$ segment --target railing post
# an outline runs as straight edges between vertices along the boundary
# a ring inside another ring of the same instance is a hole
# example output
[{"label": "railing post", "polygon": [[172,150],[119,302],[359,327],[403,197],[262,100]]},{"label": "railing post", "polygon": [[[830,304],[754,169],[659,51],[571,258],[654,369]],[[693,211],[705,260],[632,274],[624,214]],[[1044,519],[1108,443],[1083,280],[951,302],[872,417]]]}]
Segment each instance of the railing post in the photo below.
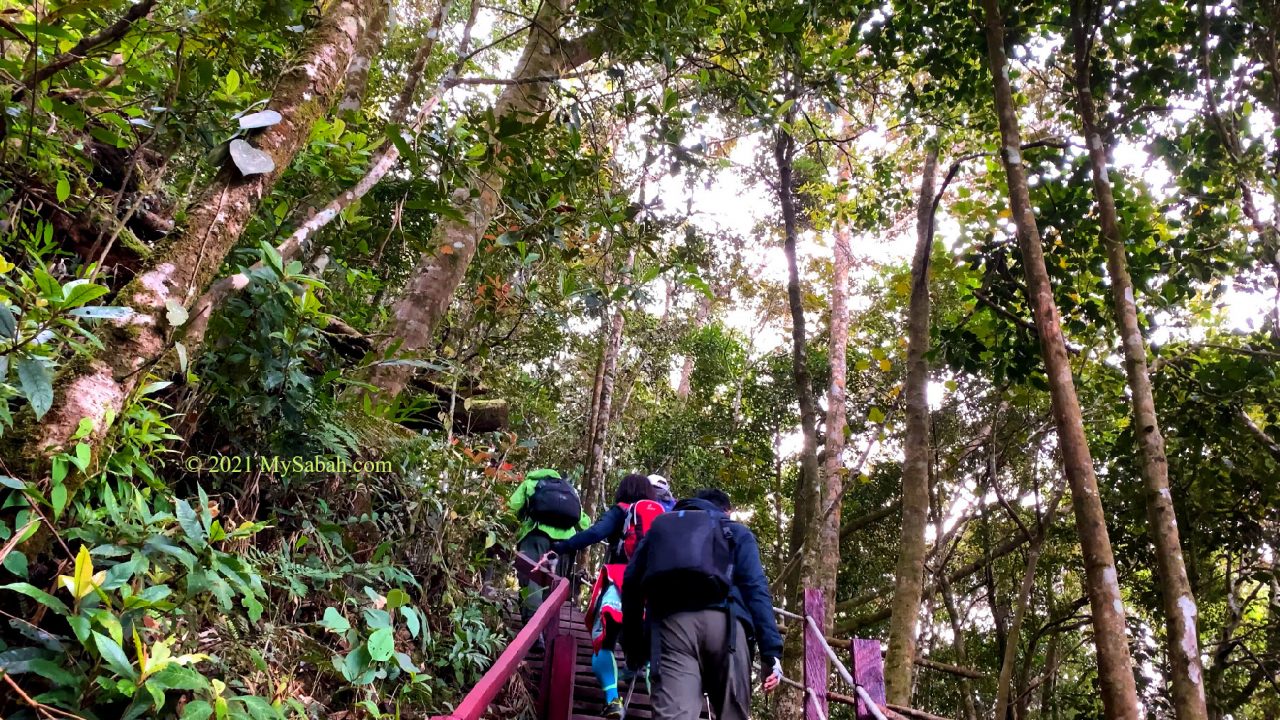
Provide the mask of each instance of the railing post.
[{"label": "railing post", "polygon": [[[883,670],[883,659],[880,642],[874,639],[852,638],[851,647],[853,663],[852,672],[856,684],[862,687],[872,699],[881,706],[885,706],[886,698]],[[859,698],[856,708],[856,720],[873,720],[874,716],[863,700]]]},{"label": "railing post", "polygon": [[540,677],[540,691],[538,697],[538,717],[544,720],[549,717],[549,701],[553,679],[554,658],[553,653],[553,645],[560,632],[560,618],[561,610],[557,609],[549,619],[541,635],[544,647]]},{"label": "railing post", "polygon": [[[822,644],[824,640],[811,624],[804,623],[804,685],[806,689],[804,700],[804,720],[825,720],[829,717],[827,696],[829,668],[827,654]],[[804,594],[804,612],[806,616],[813,618],[818,628],[823,628],[825,619],[824,595],[820,589],[806,588]],[[812,696],[806,691],[813,690]]]},{"label": "railing post", "polygon": [[574,699],[575,671],[578,639],[573,633],[566,632],[548,638],[547,655],[550,659],[549,667],[543,671],[549,673],[550,685],[545,695],[544,720],[570,720],[572,714]]}]

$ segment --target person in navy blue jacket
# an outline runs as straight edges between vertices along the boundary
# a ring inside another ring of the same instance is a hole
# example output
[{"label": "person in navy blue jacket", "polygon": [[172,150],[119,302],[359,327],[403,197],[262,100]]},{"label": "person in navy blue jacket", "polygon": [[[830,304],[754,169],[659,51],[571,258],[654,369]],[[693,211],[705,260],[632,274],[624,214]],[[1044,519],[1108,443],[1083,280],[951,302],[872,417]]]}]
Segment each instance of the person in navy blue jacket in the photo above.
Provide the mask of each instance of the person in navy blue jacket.
[{"label": "person in navy blue jacket", "polygon": [[[636,669],[651,661],[653,716],[665,720],[694,720],[700,716],[703,692],[711,698],[713,716],[721,720],[747,720],[750,711],[752,650],[759,649],[765,674],[762,687],[766,693],[775,689],[781,680],[782,639],[774,617],[772,599],[754,534],[742,523],[728,521],[732,550],[732,586],[726,599],[710,606],[692,607],[681,593],[669,592],[661,597],[647,595],[644,581],[655,543],[656,525],[636,549],[627,568],[623,585],[623,642],[629,668]],[[729,496],[717,489],[704,489],[675,506],[673,513],[689,510],[728,515],[730,508]],[[646,625],[650,633],[648,644],[644,640]]]}]

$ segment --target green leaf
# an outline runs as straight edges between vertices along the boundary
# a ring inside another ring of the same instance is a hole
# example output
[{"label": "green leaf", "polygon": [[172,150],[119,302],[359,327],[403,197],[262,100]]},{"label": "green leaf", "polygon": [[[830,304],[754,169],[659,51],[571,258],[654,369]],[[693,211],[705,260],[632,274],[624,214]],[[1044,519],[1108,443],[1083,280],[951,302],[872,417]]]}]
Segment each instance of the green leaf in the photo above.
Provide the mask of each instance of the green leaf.
[{"label": "green leaf", "polygon": [[28,578],[28,561],[23,551],[13,550],[4,558],[3,567],[10,572],[19,577]]},{"label": "green leaf", "polygon": [[56,188],[56,197],[58,203],[63,203],[69,198],[71,189],[69,181],[64,176],[57,181]]},{"label": "green leaf", "polygon": [[5,475],[0,475],[0,485],[14,490],[25,491],[27,487],[25,483],[15,478]]},{"label": "green leaf", "polygon": [[118,589],[126,584],[137,574],[146,570],[148,563],[147,559],[139,553],[135,553],[128,561],[119,563],[109,568],[101,588],[107,591]]},{"label": "green leaf", "polygon": [[404,618],[406,626],[409,631],[412,638],[417,638],[421,629],[421,619],[416,609],[409,606],[404,606],[399,608],[400,612]]},{"label": "green leaf", "polygon": [[97,648],[102,659],[112,671],[121,676],[136,682],[138,678],[138,674],[121,646],[112,639],[98,632],[92,633]]},{"label": "green leaf", "polygon": [[250,695],[251,696],[242,696],[238,699],[245,707],[248,711],[250,717],[254,720],[279,720],[281,717],[280,713],[267,702],[264,698]]},{"label": "green leaf", "polygon": [[68,494],[67,487],[63,484],[56,484],[50,491],[50,501],[53,508],[55,519],[59,519],[65,508],[68,500]]},{"label": "green leaf", "polygon": [[227,94],[234,94],[239,89],[241,79],[238,71],[234,69],[230,69],[224,81],[224,89]]},{"label": "green leaf", "polygon": [[16,335],[17,324],[16,319],[13,313],[9,308],[7,304],[0,303],[0,337],[7,339],[13,339]]},{"label": "green leaf", "polygon": [[146,396],[160,391],[172,385],[172,381],[156,381],[146,385],[139,391],[140,395]]},{"label": "green leaf", "polygon": [[0,673],[15,675],[32,671],[31,664],[35,660],[48,658],[48,652],[40,648],[30,647],[19,647],[0,652]]},{"label": "green leaf", "polygon": [[368,672],[368,667],[370,660],[370,654],[365,644],[361,644],[348,653],[339,668],[345,679],[352,683],[363,684],[364,677]]},{"label": "green leaf", "polygon": [[208,720],[213,714],[213,708],[207,701],[201,700],[197,700],[187,704],[184,708],[181,716],[181,720]]},{"label": "green leaf", "polygon": [[91,632],[91,626],[90,622],[87,618],[78,615],[65,618],[81,644],[86,644]]},{"label": "green leaf", "polygon": [[107,631],[109,637],[118,644],[124,643],[124,634],[123,627],[119,619],[111,611],[103,609],[93,611],[90,615],[91,619],[97,622],[98,625]]},{"label": "green leaf", "polygon": [[41,294],[45,299],[51,302],[61,302],[63,298],[63,291],[61,285],[49,274],[45,268],[41,266],[33,267],[32,275]]},{"label": "green leaf", "polygon": [[372,633],[368,640],[368,651],[371,659],[380,662],[384,662],[390,659],[394,651],[394,636],[390,628],[380,628]]},{"label": "green leaf", "polygon": [[422,674],[422,669],[414,665],[410,656],[402,652],[395,652],[394,657],[401,670],[407,673],[418,674]]},{"label": "green leaf", "polygon": [[62,305],[66,308],[75,308],[86,304],[91,301],[108,293],[110,289],[104,286],[91,283],[86,280],[77,280],[67,284],[62,288],[65,296]]},{"label": "green leaf", "polygon": [[57,686],[65,688],[75,688],[79,686],[83,678],[69,672],[56,662],[48,659],[40,658],[29,661],[29,671],[52,681]]},{"label": "green leaf", "polygon": [[72,440],[79,440],[91,434],[95,428],[95,424],[91,418],[85,417],[78,422],[77,429],[72,438]]},{"label": "green leaf", "polygon": [[197,558],[190,552],[175,544],[167,538],[161,535],[156,535],[146,541],[144,545],[144,550],[155,550],[172,556],[180,561],[189,570],[194,567]]},{"label": "green leaf", "polygon": [[340,635],[345,633],[351,629],[350,622],[333,607],[327,607],[319,624],[323,627]]},{"label": "green leaf", "polygon": [[52,377],[45,365],[38,358],[31,356],[22,356],[17,359],[16,367],[21,390],[31,405],[37,420],[41,419],[52,407],[53,397]]},{"label": "green leaf", "polygon": [[879,407],[872,407],[868,414],[868,420],[874,424],[882,424],[885,420],[885,414]]},{"label": "green leaf", "polygon": [[207,535],[193,508],[186,500],[178,499],[175,503],[175,510],[178,523],[189,538],[199,547],[203,548],[207,543]]},{"label": "green leaf", "polygon": [[202,674],[192,668],[171,663],[160,670],[146,680],[146,684],[156,686],[164,690],[202,690],[209,687],[209,682]]},{"label": "green leaf", "polygon": [[89,445],[85,443],[77,443],[74,449],[74,455],[72,460],[82,472],[86,472],[91,461],[92,451]]},{"label": "green leaf", "polygon": [[71,614],[70,609],[59,599],[28,583],[21,582],[2,585],[0,589],[5,589],[25,595],[39,602],[54,611],[62,615],[67,616]]},{"label": "green leaf", "polygon": [[388,612],[380,609],[366,609],[364,612],[365,621],[368,627],[375,629],[388,629],[392,626],[391,617]]},{"label": "green leaf", "polygon": [[392,611],[409,603],[410,599],[407,593],[402,590],[397,588],[390,591],[386,596],[387,610]]}]

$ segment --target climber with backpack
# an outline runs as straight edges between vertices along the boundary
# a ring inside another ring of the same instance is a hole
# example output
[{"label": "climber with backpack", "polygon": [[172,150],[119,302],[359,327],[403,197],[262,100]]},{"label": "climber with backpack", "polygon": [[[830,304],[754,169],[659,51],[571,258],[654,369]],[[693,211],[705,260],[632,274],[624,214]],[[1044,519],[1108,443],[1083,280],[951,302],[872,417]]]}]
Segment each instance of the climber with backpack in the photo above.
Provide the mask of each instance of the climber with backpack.
[{"label": "climber with backpack", "polygon": [[730,499],[720,490],[704,489],[655,520],[632,556],[622,583],[624,629],[622,637],[628,668],[639,668],[649,661],[653,686],[652,699],[654,717],[664,720],[695,720],[701,714],[703,694],[708,695],[716,720],[747,720],[750,711],[752,654],[759,649],[765,693],[772,692],[781,681],[782,639],[774,619],[772,598],[760,560],[757,539],[746,526],[729,519]]},{"label": "climber with backpack", "polygon": [[[546,468],[529,471],[509,499],[507,506],[520,522],[517,538],[517,551],[532,559],[543,557],[554,542],[568,538],[589,525],[590,519],[582,510],[581,502],[575,488],[555,470]],[[527,623],[542,601],[544,587],[525,571],[518,571],[524,595],[521,611],[522,620]],[[574,558],[569,554],[560,554],[556,566],[548,568],[557,574],[563,575],[569,572]]]},{"label": "climber with backpack", "polygon": [[543,559],[579,551],[603,541],[608,541],[605,560],[593,588],[585,621],[591,632],[593,650],[592,668],[601,685],[605,697],[604,718],[618,719],[624,714],[624,705],[618,693],[618,672],[615,649],[622,626],[621,590],[627,561],[644,538],[653,521],[663,512],[663,508],[654,498],[654,488],[645,475],[627,474],[620,483],[615,494],[615,504],[589,528],[566,539],[553,543],[548,554]]}]

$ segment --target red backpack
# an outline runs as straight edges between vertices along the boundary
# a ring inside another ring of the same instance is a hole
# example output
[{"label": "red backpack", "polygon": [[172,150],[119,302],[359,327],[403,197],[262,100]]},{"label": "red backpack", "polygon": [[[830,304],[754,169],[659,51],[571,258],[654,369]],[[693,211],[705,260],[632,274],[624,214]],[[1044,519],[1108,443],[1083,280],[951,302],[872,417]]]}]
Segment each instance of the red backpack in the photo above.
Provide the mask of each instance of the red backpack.
[{"label": "red backpack", "polygon": [[655,500],[641,500],[628,506],[624,503],[620,504],[626,512],[622,534],[615,548],[615,555],[629,560],[638,545],[647,533],[654,519],[664,512],[663,506]]}]

